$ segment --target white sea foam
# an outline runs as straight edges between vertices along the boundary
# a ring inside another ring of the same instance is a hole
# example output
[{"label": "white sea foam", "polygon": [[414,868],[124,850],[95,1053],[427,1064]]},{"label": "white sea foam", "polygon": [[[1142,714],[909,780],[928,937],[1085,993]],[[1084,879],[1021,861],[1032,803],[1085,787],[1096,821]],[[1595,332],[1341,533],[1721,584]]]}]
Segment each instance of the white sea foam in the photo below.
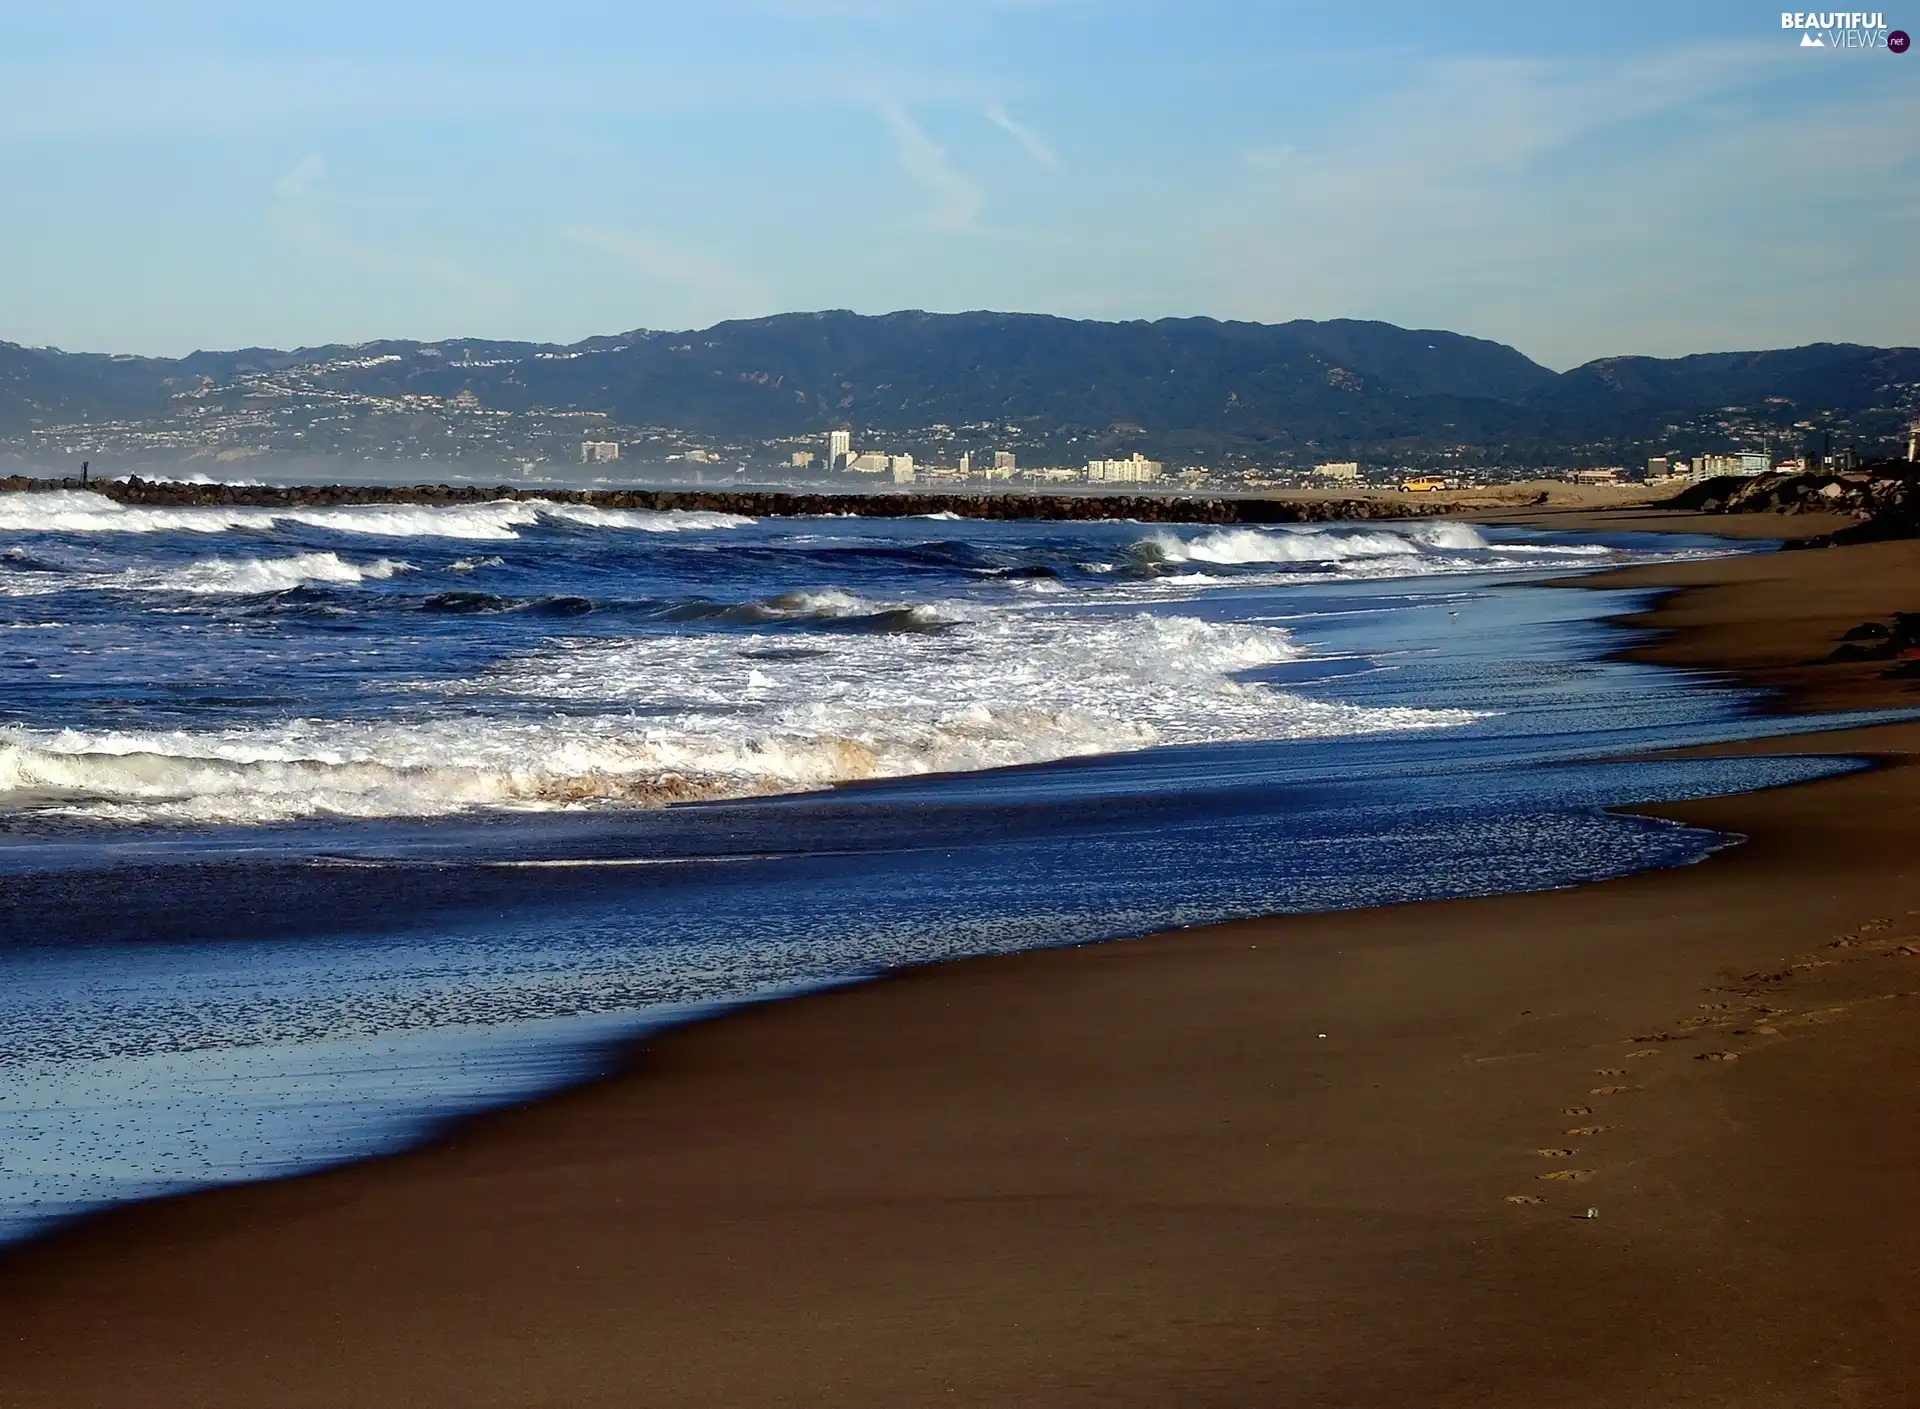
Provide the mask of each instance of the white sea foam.
[{"label": "white sea foam", "polygon": [[548,519],[591,527],[633,529],[647,532],[664,533],[740,528],[756,521],[743,516],[712,511],[682,510],[658,511],[619,509],[563,503],[544,503],[538,506],[542,516]]},{"label": "white sea foam", "polygon": [[142,594],[251,595],[278,592],[313,583],[348,585],[391,578],[397,573],[415,570],[410,563],[383,558],[361,564],[347,560],[332,552],[315,552],[276,558],[210,558],[174,568],[140,567],[114,572],[28,572],[0,570],[0,596],[44,596],[73,591],[116,591]]},{"label": "white sea foam", "polygon": [[[1135,599],[1151,599],[1158,589],[1287,580],[1410,577],[1501,569],[1551,567],[1573,560],[1593,561],[1619,555],[1604,544],[1494,543],[1471,524],[1432,522],[1417,525],[1371,526],[1284,526],[1268,528],[1232,527],[1185,535],[1173,530],[1160,530],[1133,545],[1134,558],[1154,564],[1189,567],[1185,573],[1165,573],[1120,595]],[[1264,579],[1240,569],[1272,567],[1276,575]],[[1207,573],[1206,568],[1233,569],[1223,573]]]},{"label": "white sea foam", "polygon": [[[1465,724],[1470,712],[1342,705],[1236,677],[1296,655],[1284,629],[1151,615],[1086,616],[1038,610],[990,612],[948,602],[922,610],[940,629],[794,635],[785,629],[557,643],[472,681],[414,689],[486,702],[489,717],[444,712],[409,719],[309,720],[205,732],[0,730],[0,794],[21,805],[105,820],[245,823],[314,816],[433,815],[468,809],[640,805],[817,788],[847,781],[994,767],[1176,743],[1334,736]],[[845,617],[907,610],[822,591],[808,605]]]},{"label": "white sea foam", "polygon": [[[265,482],[257,479],[239,478],[217,478],[200,471],[181,477],[148,474],[139,477],[146,484],[172,484],[196,486],[248,487],[263,487]],[[136,477],[132,475],[114,476],[112,482],[125,484]]]},{"label": "white sea foam", "polygon": [[157,592],[173,591],[204,595],[247,595],[276,592],[312,583],[351,585],[367,581],[386,580],[401,572],[414,571],[413,564],[384,558],[368,563],[354,563],[328,551],[279,558],[206,559],[182,568],[167,570],[134,570],[116,576],[130,587]]},{"label": "white sea foam", "polygon": [[387,537],[503,541],[520,538],[520,530],[544,519],[582,526],[655,532],[705,531],[743,526],[754,521],[733,515],[694,511],[638,511],[524,500],[447,505],[353,505],[315,508],[257,508],[214,506],[163,508],[127,506],[86,491],[56,491],[43,493],[0,495],[0,532],[121,533],[269,531],[281,524],[297,524],[340,533]]},{"label": "white sea foam", "polygon": [[1319,528],[1224,528],[1186,539],[1168,531],[1152,535],[1141,545],[1149,554],[1170,562],[1196,562],[1233,565],[1271,563],[1339,563],[1356,559],[1411,556],[1449,551],[1484,550],[1489,546],[1477,529],[1465,524],[1437,523],[1409,529],[1331,530]]}]

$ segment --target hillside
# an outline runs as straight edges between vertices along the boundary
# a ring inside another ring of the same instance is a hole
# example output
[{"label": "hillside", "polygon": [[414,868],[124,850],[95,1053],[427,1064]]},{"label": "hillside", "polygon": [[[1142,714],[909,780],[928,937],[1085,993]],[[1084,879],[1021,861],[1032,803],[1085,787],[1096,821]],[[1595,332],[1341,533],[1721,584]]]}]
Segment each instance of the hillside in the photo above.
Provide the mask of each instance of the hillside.
[{"label": "hillside", "polygon": [[[1271,460],[1352,454],[1405,457],[1464,450],[1489,458],[1622,454],[1639,442],[1791,437],[1815,423],[1862,442],[1890,441],[1920,400],[1920,350],[1831,345],[1667,359],[1612,357],[1558,375],[1505,345],[1453,333],[1350,320],[1261,324],[1194,318],[1108,323],[1035,315],[821,312],[728,322],[695,332],[633,332],[565,346],[477,340],[195,353],[180,360],[72,353],[0,344],[0,437],[36,439],[103,423],[198,419],[268,400],[341,415],[429,415],[455,397],[497,413],[600,413],[610,422],[748,443],[806,436],[837,426],[898,435],[940,426],[1019,434],[1027,447],[1065,457],[1106,447],[1138,448],[1171,459]],[[400,423],[393,435],[425,434]]]}]

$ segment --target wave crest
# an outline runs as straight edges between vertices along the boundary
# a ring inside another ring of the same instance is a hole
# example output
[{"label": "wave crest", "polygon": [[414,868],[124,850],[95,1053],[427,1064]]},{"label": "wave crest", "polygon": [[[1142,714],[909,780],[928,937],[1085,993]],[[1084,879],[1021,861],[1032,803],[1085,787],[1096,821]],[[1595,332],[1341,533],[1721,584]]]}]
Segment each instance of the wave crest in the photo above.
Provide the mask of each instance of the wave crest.
[{"label": "wave crest", "polygon": [[0,494],[0,531],[77,534],[186,532],[217,533],[235,530],[269,531],[282,524],[295,524],[340,533],[384,537],[503,541],[520,538],[519,530],[545,521],[576,526],[660,532],[709,531],[745,526],[754,520],[733,515],[698,511],[619,510],[538,500],[500,500],[454,505],[351,505],[311,508],[260,508],[209,506],[170,508],[125,505],[85,490]]},{"label": "wave crest", "polygon": [[411,563],[383,558],[367,563],[351,562],[328,550],[276,558],[206,558],[178,568],[134,567],[117,572],[81,572],[40,567],[0,574],[0,596],[43,596],[72,591],[108,591],[143,595],[248,596],[272,594],[314,584],[347,585],[389,579],[397,574],[415,570]]},{"label": "wave crest", "polygon": [[[763,630],[560,641],[469,681],[412,686],[441,701],[417,718],[300,720],[221,731],[87,733],[0,729],[0,790],[15,806],[105,821],[251,823],[319,816],[429,816],[472,809],[634,806],[814,789],[852,781],[1018,765],[1167,744],[1317,737],[1459,725],[1477,716],[1461,711],[1363,707],[1320,700],[1244,678],[1245,672],[1295,658],[1292,641],[1281,628],[1154,615],[1085,616],[1033,610],[990,611],[944,602],[928,610],[945,625],[940,631],[865,629],[811,633],[803,650],[771,620]],[[852,614],[834,622],[871,621],[873,604],[845,593],[825,603]],[[447,708],[464,695],[487,699],[490,718]]]}]

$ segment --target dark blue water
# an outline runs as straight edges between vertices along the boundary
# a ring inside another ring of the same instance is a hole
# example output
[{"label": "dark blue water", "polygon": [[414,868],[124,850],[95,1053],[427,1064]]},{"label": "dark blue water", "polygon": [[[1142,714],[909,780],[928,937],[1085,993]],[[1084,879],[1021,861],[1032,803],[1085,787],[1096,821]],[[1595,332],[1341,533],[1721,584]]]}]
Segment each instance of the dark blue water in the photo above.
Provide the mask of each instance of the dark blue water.
[{"label": "dark blue water", "polygon": [[1752,696],[1717,682],[1607,660],[1618,596],[1526,586],[1551,572],[1727,548],[1706,540],[1496,534],[1443,525],[1277,530],[825,520],[772,523],[496,507],[321,512],[296,522],[249,510],[136,515],[78,497],[0,504],[0,642],[11,683],[0,703],[0,1234],[105,1202],[391,1149],[447,1116],[595,1071],[613,1039],[714,1006],[942,958],[1122,936],[1222,918],[1557,885],[1699,859],[1729,839],[1605,811],[1614,804],[1720,793],[1819,775],[1839,765],[1811,758],[1614,764],[1618,754],[1778,729]]}]

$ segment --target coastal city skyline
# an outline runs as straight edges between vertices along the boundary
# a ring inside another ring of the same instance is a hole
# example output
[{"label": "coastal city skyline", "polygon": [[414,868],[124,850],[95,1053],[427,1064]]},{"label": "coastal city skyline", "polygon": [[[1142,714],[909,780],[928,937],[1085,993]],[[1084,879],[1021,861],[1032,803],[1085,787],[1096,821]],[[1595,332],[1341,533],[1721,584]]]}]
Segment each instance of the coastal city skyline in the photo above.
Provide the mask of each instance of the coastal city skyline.
[{"label": "coastal city skyline", "polygon": [[1558,374],[1509,347],[1444,331],[1341,320],[1268,325],[1187,319],[1148,324],[1059,320],[1022,314],[791,314],[676,333],[636,330],[563,345],[454,340],[200,353],[174,361],[0,346],[0,471],[69,473],[88,461],[120,473],[428,477],[714,482],[717,477],[764,484],[953,481],[1154,485],[1254,490],[1314,483],[1320,465],[1363,462],[1375,483],[1428,474],[1470,484],[1603,471],[1665,479],[1677,465],[1812,466],[1904,455],[1920,410],[1920,350],[1831,345],[1675,359],[1609,358]]}]

